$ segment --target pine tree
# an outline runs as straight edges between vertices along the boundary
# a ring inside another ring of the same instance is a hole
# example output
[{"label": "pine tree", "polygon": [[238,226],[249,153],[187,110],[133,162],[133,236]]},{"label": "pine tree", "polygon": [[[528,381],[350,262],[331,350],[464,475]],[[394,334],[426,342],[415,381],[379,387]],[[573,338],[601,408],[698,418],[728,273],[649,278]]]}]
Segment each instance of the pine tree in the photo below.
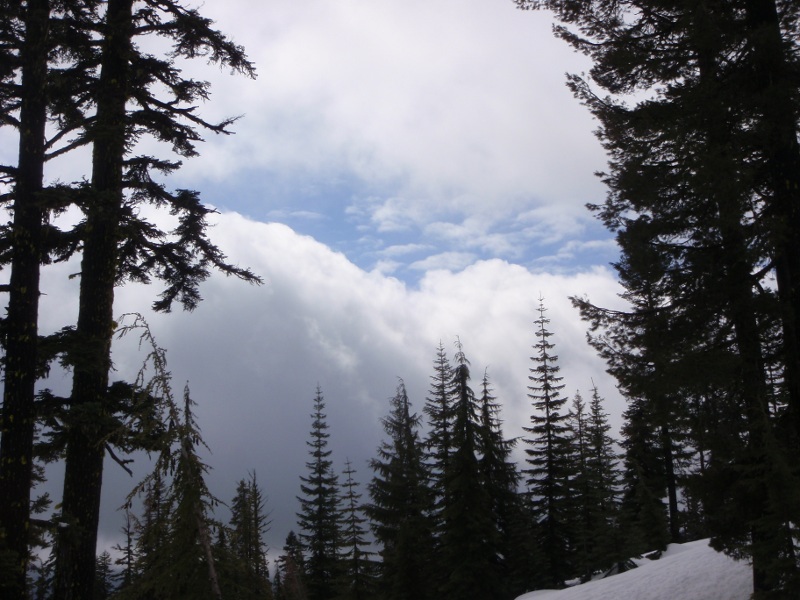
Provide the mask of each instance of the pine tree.
[{"label": "pine tree", "polygon": [[124,590],[131,585],[135,577],[135,567],[138,560],[137,550],[135,544],[135,518],[128,507],[125,508],[125,522],[120,532],[124,535],[124,541],[113,546],[113,550],[117,553],[118,557],[113,563],[117,566],[122,568],[117,574],[115,587],[120,590]]},{"label": "pine tree", "polygon": [[570,426],[574,441],[576,457],[576,471],[573,481],[576,521],[575,533],[576,547],[576,570],[584,581],[589,580],[593,574],[613,568],[626,569],[627,549],[623,545],[619,528],[619,511],[618,492],[620,485],[616,454],[613,447],[614,441],[609,435],[608,417],[602,406],[602,399],[597,388],[593,386],[591,399],[587,408],[579,392],[575,395],[570,416]]},{"label": "pine tree", "polygon": [[434,372],[432,376],[429,391],[424,403],[423,412],[427,418],[428,432],[425,440],[426,454],[425,460],[431,479],[430,485],[434,493],[434,515],[437,521],[437,536],[443,525],[441,515],[448,503],[447,487],[444,483],[448,473],[451,456],[454,451],[452,439],[454,422],[453,370],[444,347],[440,341],[434,361]]},{"label": "pine tree", "polygon": [[[722,0],[699,4],[668,2],[647,10],[598,2],[518,2],[529,7],[552,9],[566,26],[558,29],[560,35],[593,58],[592,82],[617,97],[601,98],[581,77],[570,77],[571,86],[602,124],[599,134],[611,157],[607,201],[594,209],[616,235],[623,253],[618,268],[635,310],[614,324],[618,338],[633,335],[635,351],[626,354],[632,363],[651,364],[660,382],[674,381],[666,394],[652,389],[642,395],[658,421],[664,419],[663,401],[706,397],[723,372],[728,379],[718,407],[731,436],[716,436],[704,473],[704,502],[715,546],[737,556],[752,557],[755,595],[785,594],[800,584],[794,541],[800,493],[795,460],[800,400],[796,285],[800,253],[795,242],[798,238],[796,167],[800,162],[797,138],[796,82],[788,74],[796,65],[798,6],[769,0],[739,3]],[[768,348],[781,348],[777,364],[784,375],[783,398],[773,414]],[[670,486],[674,476],[667,471],[671,536],[676,536],[676,495]],[[661,450],[668,455],[673,449],[672,431],[659,427]],[[631,318],[646,320],[645,334],[655,337],[647,344],[636,329],[624,325]],[[641,499],[654,496],[644,472],[637,487]],[[653,315],[667,325],[659,330],[651,325]],[[647,98],[628,104],[622,96]]]},{"label": "pine tree", "polygon": [[492,510],[492,503],[487,482],[480,464],[480,405],[469,384],[470,377],[469,364],[460,341],[457,341],[451,388],[454,392],[452,441],[454,449],[444,481],[446,495],[450,500],[442,512],[443,526],[441,541],[445,579],[440,592],[446,597],[473,599],[500,598],[502,593],[498,556],[500,537]]},{"label": "pine tree", "polygon": [[97,556],[96,561],[95,593],[94,597],[98,600],[108,600],[113,593],[114,587],[112,561],[110,553],[105,549],[101,554]]},{"label": "pine tree", "polygon": [[[113,323],[114,286],[126,279],[148,283],[154,275],[167,284],[154,309],[167,311],[175,299],[191,310],[199,302],[198,284],[208,277],[210,267],[254,281],[250,272],[225,264],[224,257],[205,235],[206,217],[212,211],[201,204],[196,193],[184,190],[172,195],[152,178],[152,171],[173,172],[180,164],[147,156],[131,157],[128,153],[145,134],[171,143],[177,155],[193,156],[199,127],[224,134],[231,120],[215,125],[198,117],[189,103],[208,97],[207,84],[183,78],[175,63],[178,57],[190,58],[202,55],[245,74],[254,73],[241,48],[227,40],[193,9],[185,9],[178,2],[109,0],[102,23],[92,23],[92,30],[101,32],[99,73],[91,88],[97,113],[85,120],[85,135],[92,145],[92,173],[89,183],[82,188],[80,206],[86,218],[73,232],[82,245],[79,314],[68,358],[74,369],[62,507],[64,520],[74,529],[58,546],[56,600],[75,597],[91,599],[93,575],[90,560],[95,550],[105,447],[96,429],[85,424],[105,419]],[[145,202],[170,207],[180,220],[171,238],[137,216],[136,205]],[[140,52],[134,38],[151,33],[174,40],[174,52],[164,60]]]},{"label": "pine tree", "polygon": [[324,600],[334,596],[334,582],[338,574],[338,557],[340,541],[339,519],[337,510],[339,501],[338,480],[330,459],[331,451],[327,449],[329,435],[322,389],[318,386],[314,397],[310,440],[308,441],[310,460],[305,464],[309,475],[300,477],[302,496],[298,497],[300,504],[300,510],[297,514],[300,537],[306,555],[305,566],[305,582],[309,600]]},{"label": "pine tree", "polygon": [[[3,39],[0,72],[0,127],[10,126],[16,130],[19,141],[16,166],[0,165],[0,186],[11,189],[4,197],[12,200],[13,223],[0,229],[0,263],[10,265],[7,317],[2,319],[5,381],[3,393],[0,445],[0,486],[5,491],[0,498],[0,567],[9,566],[0,572],[0,590],[11,598],[25,598],[25,566],[29,553],[30,508],[35,420],[35,383],[41,367],[42,354],[38,337],[38,318],[40,265],[48,260],[47,239],[50,228],[46,223],[51,211],[63,205],[59,185],[46,186],[44,182],[44,163],[54,155],[65,153],[70,148],[59,145],[60,133],[65,133],[64,113],[74,106],[70,82],[81,80],[75,74],[74,65],[82,60],[84,51],[91,52],[84,36],[76,32],[76,27],[96,3],[91,1],[67,0],[56,3],[46,0],[34,0],[26,3],[3,2],[0,35]],[[48,139],[47,117],[61,126],[61,131]],[[50,63],[49,56],[59,56],[58,68]],[[54,85],[56,78],[66,85]]]},{"label": "pine tree", "polygon": [[357,490],[358,484],[354,477],[356,472],[348,458],[343,475],[340,514],[340,520],[342,531],[340,554],[341,570],[337,584],[338,593],[336,597],[339,600],[366,600],[375,596],[375,564],[371,557],[375,553],[368,551],[367,529],[365,525],[368,521],[363,515],[363,507],[361,503],[361,495]]},{"label": "pine tree", "polygon": [[214,524],[209,514],[219,502],[208,490],[204,477],[208,470],[196,450],[204,445],[192,409],[193,404],[187,387],[184,391],[183,415],[173,413],[172,418],[175,425],[175,445],[159,457],[153,473],[140,484],[139,489],[168,473],[172,475],[165,504],[171,508],[164,520],[155,526],[162,530],[163,542],[149,551],[144,557],[146,564],[133,584],[124,591],[126,598],[144,597],[158,599],[185,597],[219,600],[223,597],[217,572],[217,562],[212,552],[211,531]]},{"label": "pine tree", "polygon": [[269,598],[271,594],[267,556],[267,549],[264,539],[269,527],[269,521],[265,509],[265,499],[262,491],[257,482],[254,470],[248,480],[242,479],[237,485],[236,494],[231,504],[230,535],[230,547],[235,563],[239,567],[235,583],[237,588],[236,597],[244,600],[248,598]]},{"label": "pine tree", "polygon": [[519,492],[520,475],[511,455],[518,439],[506,439],[503,434],[500,416],[500,406],[493,394],[487,369],[484,373],[481,385],[481,394],[478,404],[480,409],[479,422],[479,464],[484,484],[491,502],[491,512],[499,538],[497,553],[500,579],[497,583],[497,592],[501,597],[512,598],[534,588],[537,568],[535,557],[530,544],[531,533],[530,528],[531,519],[526,510],[524,499]]},{"label": "pine tree", "polygon": [[305,582],[306,575],[305,566],[305,561],[302,544],[294,532],[290,531],[286,538],[282,553],[277,562],[277,570],[274,582],[274,600],[308,600]]},{"label": "pine tree", "polygon": [[[4,491],[0,500],[0,552],[8,548],[14,565],[12,573],[0,572],[0,589],[11,598],[24,598],[26,594],[26,569],[28,557],[27,531],[30,525],[29,501],[32,482],[34,422],[34,391],[37,359],[39,275],[42,227],[44,212],[38,202],[43,186],[46,114],[46,70],[48,46],[49,0],[28,2],[26,9],[7,7],[14,11],[5,18],[23,24],[25,34],[16,60],[4,64],[21,64],[19,135],[19,158],[16,170],[13,235],[14,239],[7,319],[4,324],[5,380],[3,397],[2,432],[0,439],[0,486]],[[5,31],[10,40],[12,31]]]},{"label": "pine tree", "polygon": [[592,518],[589,498],[590,492],[590,485],[587,458],[589,445],[586,418],[586,407],[579,390],[573,398],[567,421],[573,443],[575,473],[571,483],[575,507],[574,532],[574,543],[575,571],[583,582],[589,581],[594,571],[590,556],[593,550],[592,545],[593,540],[590,530],[592,523]]},{"label": "pine tree", "polygon": [[567,412],[563,409],[567,399],[559,395],[564,386],[559,375],[558,357],[551,352],[555,345],[548,340],[553,334],[546,328],[550,321],[545,315],[546,309],[540,297],[539,318],[535,320],[537,342],[533,346],[535,352],[531,359],[534,365],[530,370],[529,394],[534,410],[531,416],[531,426],[522,428],[532,437],[525,438],[528,469],[522,470],[526,477],[535,518],[539,524],[541,549],[546,561],[544,577],[548,585],[559,587],[572,575],[572,535],[570,520],[572,515],[571,478],[573,473],[572,460],[573,452],[567,424]]},{"label": "pine tree", "polygon": [[389,415],[381,420],[387,438],[378,447],[378,456],[370,462],[374,475],[368,487],[371,501],[366,508],[377,542],[380,546],[380,597],[390,600],[425,600],[432,597],[431,583],[433,579],[431,572],[433,541],[430,515],[431,493],[427,485],[427,476],[423,463],[424,450],[418,436],[419,416],[411,413],[409,400],[402,379],[391,402]]}]

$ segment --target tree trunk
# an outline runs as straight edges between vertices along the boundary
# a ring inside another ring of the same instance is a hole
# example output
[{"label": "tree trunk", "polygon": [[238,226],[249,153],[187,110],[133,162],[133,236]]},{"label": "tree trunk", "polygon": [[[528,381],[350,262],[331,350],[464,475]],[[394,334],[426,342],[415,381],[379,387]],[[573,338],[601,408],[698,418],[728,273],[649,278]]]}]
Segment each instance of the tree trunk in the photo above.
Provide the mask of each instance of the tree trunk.
[{"label": "tree trunk", "polygon": [[761,144],[766,166],[766,175],[772,195],[768,202],[774,261],[780,301],[782,309],[783,343],[786,382],[789,394],[789,412],[796,443],[800,442],[800,147],[798,143],[797,112],[794,102],[797,87],[795,71],[787,63],[786,50],[775,0],[748,0],[746,5],[748,36],[753,52],[753,85],[759,112]]},{"label": "tree trunk", "polygon": [[5,379],[0,450],[0,540],[15,556],[16,569],[12,581],[3,582],[4,598],[25,598],[25,579],[28,554],[28,535],[30,524],[30,492],[32,484],[33,442],[35,422],[34,397],[36,379],[41,242],[43,211],[39,196],[43,186],[44,150],[45,146],[47,54],[50,0],[29,0],[25,15],[25,39],[22,49],[21,102],[18,168],[13,207],[13,247],[6,326],[7,336],[5,347]]},{"label": "tree trunk", "polygon": [[92,131],[93,145],[92,197],[87,212],[87,223],[82,262],[77,339],[81,349],[81,358],[75,362],[73,379],[62,507],[65,525],[58,541],[55,599],[60,600],[91,600],[94,592],[94,565],[103,473],[104,445],[97,423],[103,413],[108,382],[111,342],[114,329],[113,312],[114,288],[117,272],[117,254],[120,217],[123,199],[123,164],[126,142],[126,109],[132,29],[132,0],[108,0],[101,72],[97,100],[97,122]]}]

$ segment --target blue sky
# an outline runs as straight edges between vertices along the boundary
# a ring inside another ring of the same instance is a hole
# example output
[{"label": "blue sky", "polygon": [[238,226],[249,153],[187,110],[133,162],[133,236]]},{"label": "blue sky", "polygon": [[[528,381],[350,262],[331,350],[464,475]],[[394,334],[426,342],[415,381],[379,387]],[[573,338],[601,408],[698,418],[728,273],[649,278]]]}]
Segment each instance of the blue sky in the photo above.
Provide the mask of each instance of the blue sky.
[{"label": "blue sky", "polygon": [[209,140],[200,158],[191,160],[177,180],[202,189],[208,202],[258,220],[282,222],[341,251],[362,268],[379,270],[414,283],[430,268],[460,269],[479,259],[503,258],[533,269],[573,270],[610,262],[615,256],[610,237],[582,206],[602,199],[603,189],[594,174],[605,162],[588,114],[566,90],[564,73],[585,71],[589,63],[551,35],[548,13],[516,10],[511,0],[473,0],[468,6],[449,0],[434,3],[351,0],[305,4],[286,1],[235,0],[202,8],[250,52],[259,72],[255,81],[202,69],[202,78],[210,78],[216,91],[204,112],[221,116],[242,115],[234,136]]},{"label": "blue sky", "polygon": [[[230,0],[204,3],[200,10],[247,49],[259,74],[251,81],[195,60],[185,71],[212,83],[212,99],[197,110],[210,120],[242,115],[231,136],[211,136],[166,185],[195,189],[220,211],[210,235],[235,263],[250,267],[266,281],[260,288],[215,275],[202,288],[204,300],[195,312],[154,315],[146,309],[158,293],[157,285],[119,288],[115,312],[143,311],[167,355],[177,390],[190,385],[205,439],[212,450],[210,487],[223,501],[233,494],[236,481],[255,468],[268,496],[273,522],[268,544],[279,549],[294,520],[315,388],[319,383],[327,400],[333,457],[340,468],[349,457],[364,485],[371,474],[367,465],[381,439],[380,419],[400,377],[405,380],[413,406],[421,412],[438,343],[451,350],[459,337],[478,381],[487,367],[502,408],[508,437],[520,436],[532,413],[527,391],[536,307],[544,297],[568,395],[597,383],[618,426],[623,406],[613,382],[585,340],[586,328],[568,301],[569,295],[587,295],[598,304],[619,307],[618,284],[608,263],[615,259],[614,242],[583,206],[602,201],[605,191],[593,172],[604,168],[605,158],[592,130],[597,126],[564,86],[565,73],[586,70],[589,63],[552,36],[549,14],[516,10],[511,0],[311,0]],[[44,333],[76,322],[78,263],[45,268],[41,314]],[[101,545],[113,545],[122,521],[117,509],[133,482],[109,461],[104,489]],[[47,178],[74,182],[89,173],[87,154],[48,164]],[[135,344],[116,343],[114,378],[132,377],[144,357]],[[1,131],[0,160],[13,163],[14,141]],[[45,384],[63,393],[69,386],[69,374],[57,373]],[[168,149],[146,139],[137,150],[168,156]],[[144,209],[146,217],[165,224],[169,217]],[[147,470],[146,460],[135,464],[137,478]]]}]

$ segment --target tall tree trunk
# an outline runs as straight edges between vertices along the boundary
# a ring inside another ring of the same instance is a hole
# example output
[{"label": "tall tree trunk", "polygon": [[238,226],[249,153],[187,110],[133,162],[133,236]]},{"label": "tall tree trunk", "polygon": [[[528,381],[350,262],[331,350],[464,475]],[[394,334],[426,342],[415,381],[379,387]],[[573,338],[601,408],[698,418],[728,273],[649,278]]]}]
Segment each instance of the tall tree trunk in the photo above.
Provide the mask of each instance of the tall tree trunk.
[{"label": "tall tree trunk", "polygon": [[88,210],[81,273],[79,312],[76,335],[81,348],[81,358],[74,367],[62,505],[63,518],[66,526],[58,541],[55,598],[59,600],[91,600],[94,592],[94,564],[102,485],[104,450],[97,423],[104,410],[110,364],[110,350],[114,327],[113,314],[114,288],[117,272],[117,254],[120,218],[123,199],[123,162],[126,144],[126,110],[132,30],[132,0],[108,0],[101,70],[97,100],[97,121],[92,131],[93,147],[92,197]]},{"label": "tall tree trunk", "polygon": [[30,519],[30,492],[32,485],[33,440],[35,423],[34,394],[36,378],[41,242],[43,212],[40,195],[43,186],[46,110],[47,51],[50,7],[49,0],[29,0],[25,15],[25,39],[22,50],[21,107],[20,115],[19,154],[13,211],[13,247],[7,315],[7,338],[5,348],[5,380],[0,449],[0,538],[15,556],[16,566],[13,582],[6,582],[5,598],[26,598],[25,585]]},{"label": "tall tree trunk", "polygon": [[748,0],[746,6],[749,35],[754,61],[752,72],[761,123],[761,144],[766,165],[766,174],[772,195],[769,201],[768,213],[771,218],[773,254],[782,313],[785,377],[789,394],[789,411],[796,443],[800,442],[800,147],[798,143],[797,110],[794,102],[797,88],[795,70],[788,65],[787,48],[783,36],[775,0]]},{"label": "tall tree trunk", "polygon": [[746,198],[739,182],[741,168],[729,149],[736,146],[731,137],[732,126],[726,120],[726,105],[717,83],[719,79],[717,39],[712,22],[713,16],[707,7],[698,7],[695,46],[699,61],[701,85],[705,86],[709,101],[702,118],[709,142],[709,149],[703,158],[716,169],[715,176],[708,180],[706,193],[710,199],[714,217],[713,227],[718,230],[721,241],[721,292],[725,301],[724,312],[733,327],[733,336],[739,360],[738,367],[747,440],[739,455],[737,463],[740,488],[759,491],[747,493],[736,499],[743,505],[741,514],[750,526],[754,594],[767,593],[773,589],[773,578],[769,575],[778,559],[765,541],[763,529],[759,522],[770,517],[775,504],[769,493],[775,487],[769,483],[781,471],[774,461],[781,461],[769,451],[774,447],[773,430],[769,417],[769,392],[753,272],[754,267],[744,230]]},{"label": "tall tree trunk", "polygon": [[668,426],[662,424],[660,434],[660,438],[662,449],[662,457],[668,502],[669,527],[670,543],[681,543],[679,508],[678,499],[678,488],[675,470],[675,460],[673,450],[673,445],[671,432]]}]

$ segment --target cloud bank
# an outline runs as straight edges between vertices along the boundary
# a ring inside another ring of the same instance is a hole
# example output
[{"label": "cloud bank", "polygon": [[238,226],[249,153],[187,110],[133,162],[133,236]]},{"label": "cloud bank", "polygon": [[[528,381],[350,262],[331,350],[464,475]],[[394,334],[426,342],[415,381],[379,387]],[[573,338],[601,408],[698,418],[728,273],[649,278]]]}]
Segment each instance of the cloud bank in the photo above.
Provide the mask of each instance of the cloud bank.
[{"label": "cloud bank", "polygon": [[[331,447],[337,470],[349,458],[364,485],[372,475],[367,466],[383,434],[378,419],[385,414],[399,376],[405,380],[414,408],[421,412],[440,340],[451,355],[457,335],[471,363],[476,390],[486,367],[503,408],[506,436],[519,437],[532,412],[526,390],[538,299],[543,296],[568,396],[580,389],[586,394],[593,378],[609,402],[608,407],[619,423],[620,401],[602,365],[584,341],[585,329],[566,297],[586,294],[599,304],[619,306],[617,282],[608,270],[600,267],[570,275],[536,273],[502,260],[479,261],[459,270],[429,270],[415,287],[380,272],[360,270],[342,254],[281,224],[255,222],[235,213],[219,214],[211,234],[233,263],[248,266],[265,279],[264,286],[255,286],[215,274],[202,288],[204,300],[193,313],[153,314],[146,310],[158,290],[155,286],[127,286],[117,291],[117,313],[144,312],[160,345],[165,347],[177,394],[188,381],[204,437],[212,450],[210,487],[222,500],[229,500],[237,481],[254,468],[267,493],[273,521],[269,544],[279,549],[294,521],[300,474],[304,474],[313,395],[318,383],[326,397]],[[77,280],[66,277],[77,265],[45,269],[42,310],[44,332],[74,322],[77,309]],[[104,496],[103,539],[112,540],[121,525],[121,515],[114,512],[134,482],[109,461]],[[115,345],[116,378],[131,378],[144,356],[130,340]],[[69,377],[59,372],[46,384],[56,388],[69,386]],[[146,461],[140,458],[134,466],[138,478],[146,472]]]}]

